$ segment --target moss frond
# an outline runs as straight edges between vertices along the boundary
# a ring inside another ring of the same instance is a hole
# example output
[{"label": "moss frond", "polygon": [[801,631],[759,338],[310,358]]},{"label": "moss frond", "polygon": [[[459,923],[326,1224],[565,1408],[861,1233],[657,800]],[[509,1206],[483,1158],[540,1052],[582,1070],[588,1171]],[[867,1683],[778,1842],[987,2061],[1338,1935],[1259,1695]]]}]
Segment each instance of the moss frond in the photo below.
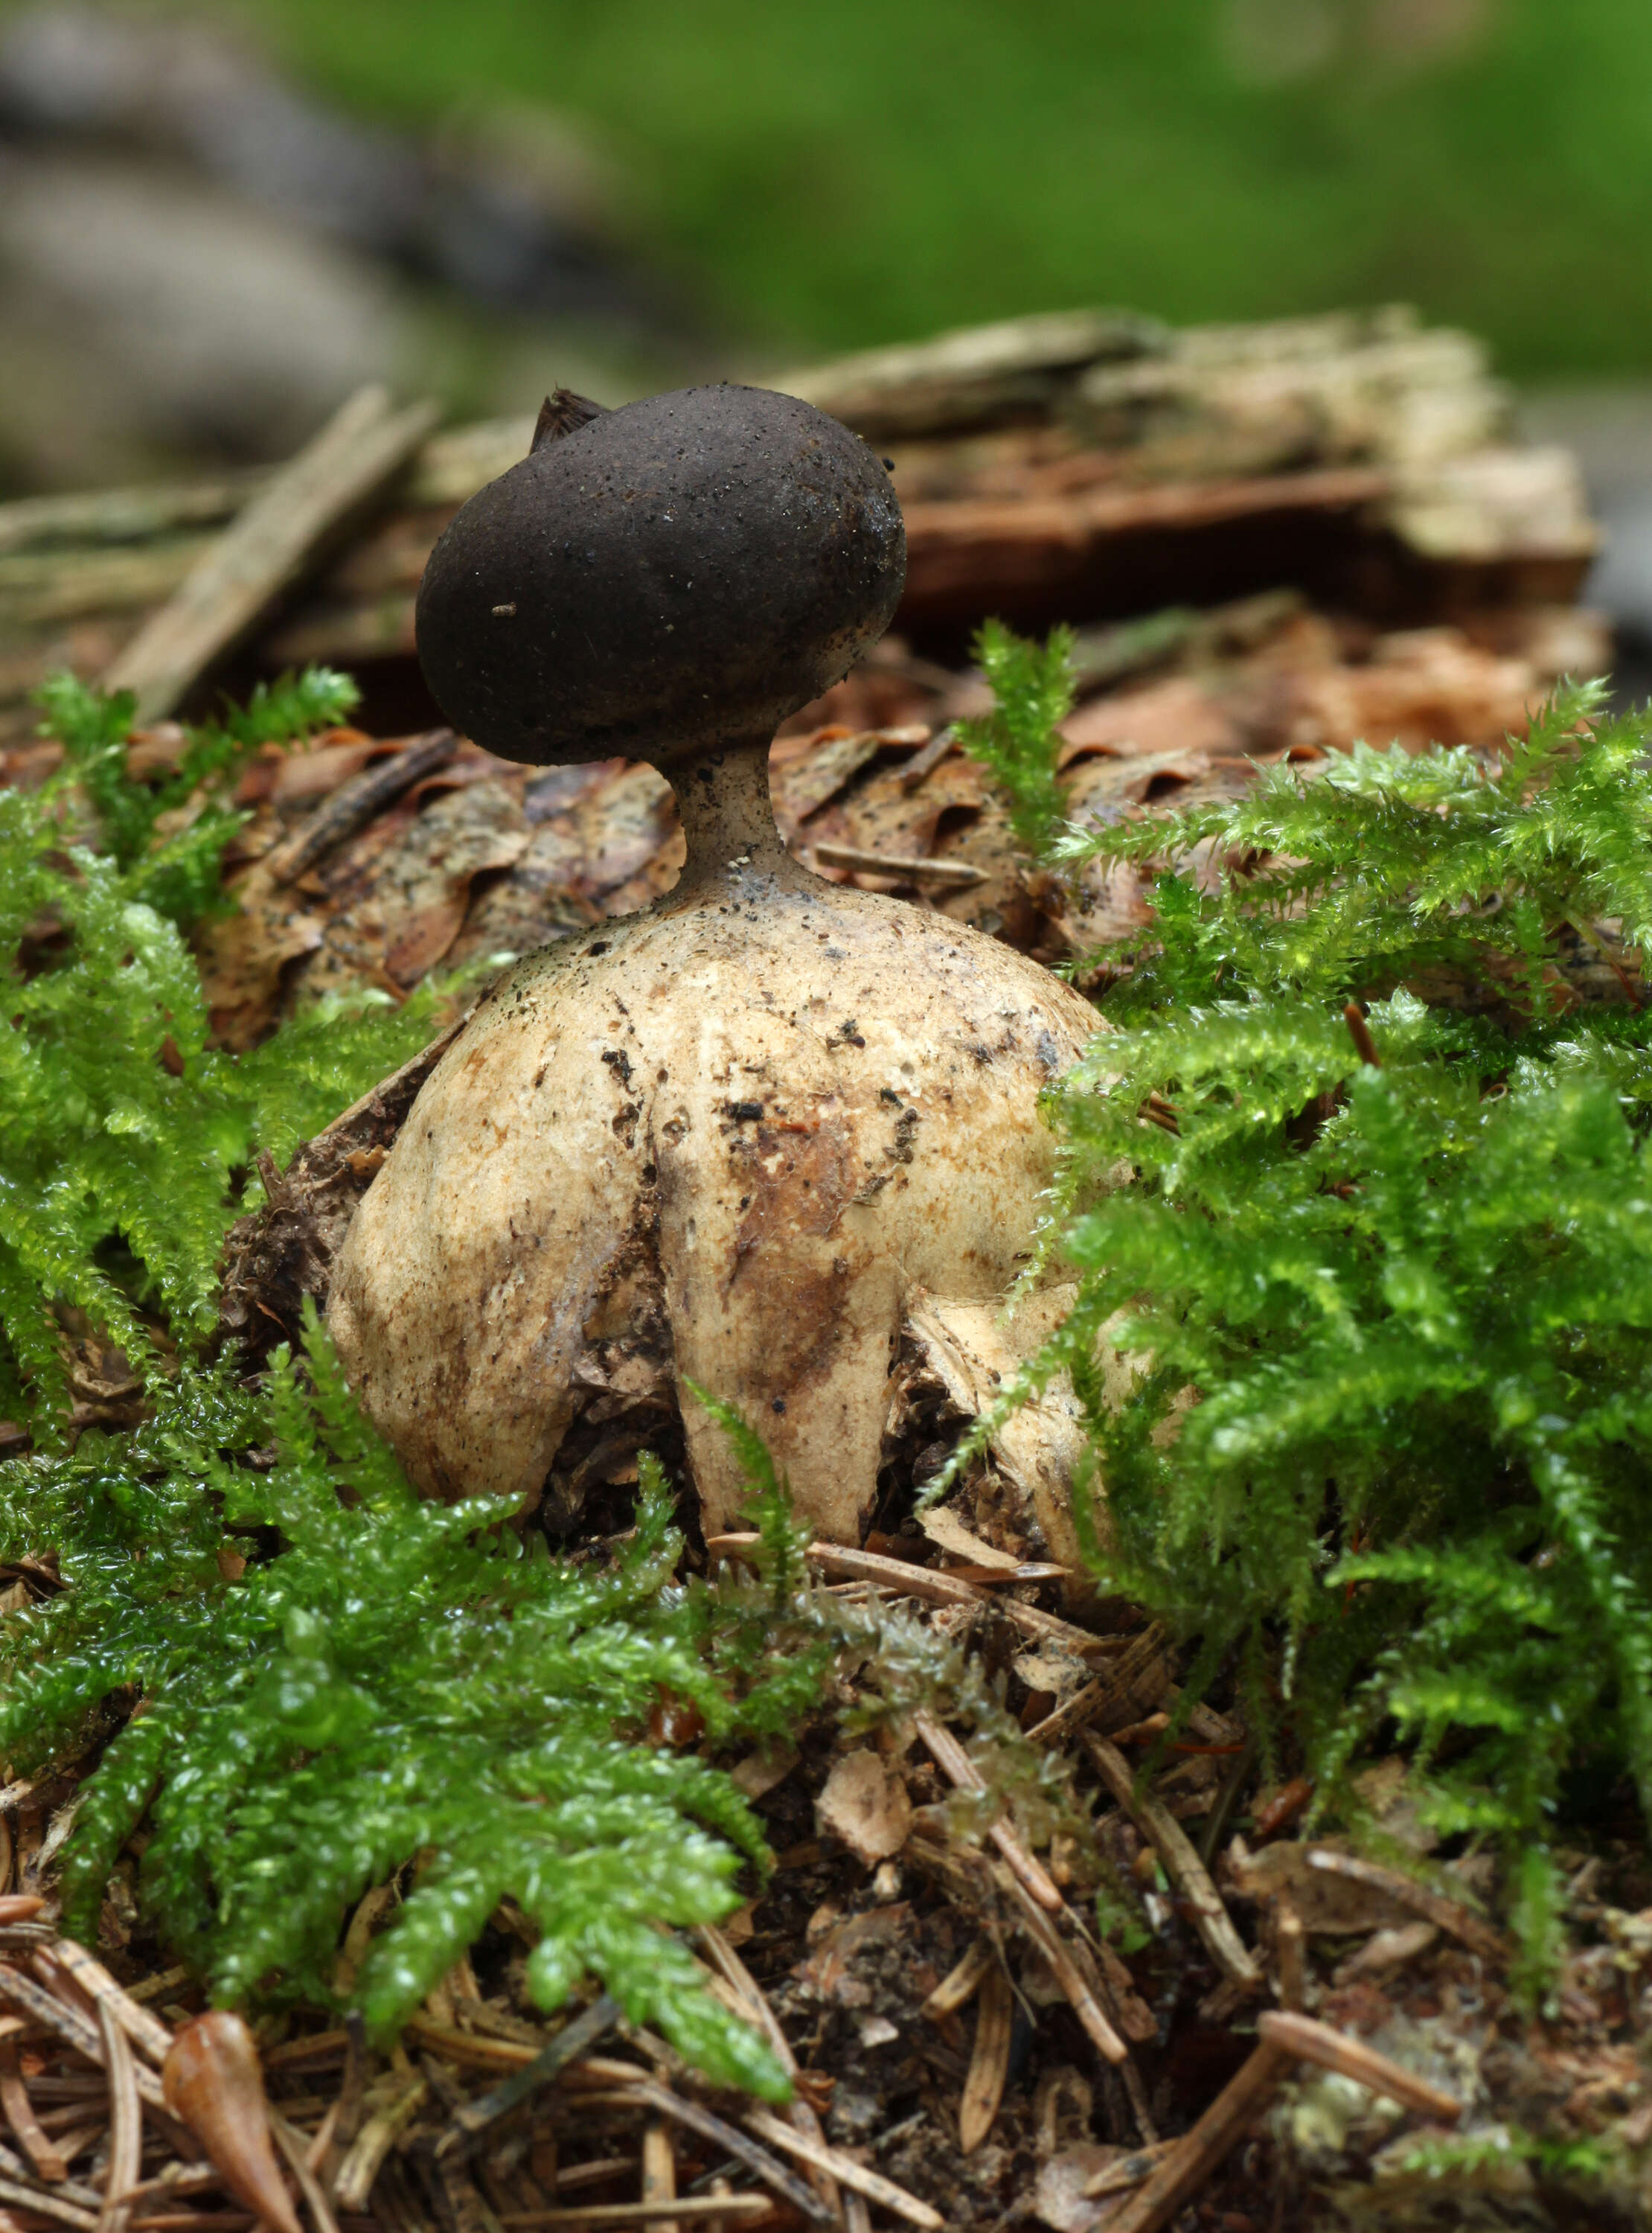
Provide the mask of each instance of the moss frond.
[{"label": "moss frond", "polygon": [[997,620],[988,620],[979,629],[971,649],[995,695],[994,711],[984,719],[959,725],[959,739],[964,750],[989,770],[1006,798],[1012,828],[1024,848],[1042,859],[1050,850],[1066,818],[1065,799],[1056,777],[1061,742],[1057,726],[1071,710],[1075,697],[1072,630],[1057,628],[1043,647],[1018,636]]},{"label": "moss frond", "polygon": [[[155,1320],[186,1346],[211,1328],[217,1257],[241,1175],[260,1148],[283,1156],[432,1036],[432,994],[417,995],[399,1012],[384,1000],[335,1005],[288,1024],[255,1052],[237,1058],[210,1046],[207,1012],[184,928],[217,896],[222,848],[240,822],[211,787],[244,751],[335,718],[352,700],[344,679],[320,672],[276,687],[228,727],[192,732],[179,775],[157,787],[132,780],[125,765],[133,706],[58,676],[42,691],[49,727],[68,748],[64,771],[36,792],[0,791],[0,967],[10,1029],[0,1032],[0,1402],[47,1442],[58,1431],[68,1399],[59,1351],[61,1311],[77,1308],[146,1371]],[[179,837],[156,836],[159,815],[206,784],[205,804]],[[78,830],[89,798],[97,827]],[[76,840],[99,836],[106,850]]]},{"label": "moss frond", "polygon": [[[1292,1733],[1331,1804],[1343,1768],[1382,1725],[1415,1743],[1438,1826],[1500,1837],[1512,1859],[1540,1848],[1578,1773],[1629,1775],[1652,1811],[1652,1025],[1640,977],[1652,932],[1652,784],[1642,719],[1607,715],[1599,686],[1563,689],[1524,739],[1489,763],[1470,751],[1353,750],[1312,772],[1272,768],[1239,800],[1063,837],[1063,857],[1159,869],[1154,924],[1109,957],[1113,1030],[1050,1098],[1067,1156],[1063,1252],[1081,1281],[1079,1307],[1033,1370],[1076,1365],[1111,1521],[1105,1576],[1221,1660],[1272,1670],[1255,1696]],[[1102,1327],[1143,1369],[1131,1401],[1109,1410],[1088,1363]],[[1603,997],[1581,999],[1572,984],[1578,951],[1610,963]]]},{"label": "moss frond", "polygon": [[[786,2083],[766,2044],[710,1997],[688,1953],[662,1933],[719,1919],[738,1903],[741,1868],[766,1859],[758,1822],[726,1775],[699,1759],[634,1741],[661,1693],[692,1701],[719,1743],[770,1725],[764,1683],[728,1668],[786,1657],[770,1618],[732,1599],[672,1584],[680,1546],[659,1468],[647,1469],[634,1537],[613,1569],[575,1566],[525,1546],[491,1499],[446,1507],[420,1500],[354,1405],[312,1305],[303,1364],[282,1350],[257,1401],[193,1369],[178,1376],[132,1437],[85,1437],[75,1455],[0,1468],[0,1536],[56,1548],[66,1588],[49,1604],[0,1624],[0,1751],[18,1762],[52,1758],[139,1694],[143,1708],[106,1746],[65,1852],[64,1897],[70,1927],[94,1934],[98,1904],[121,1843],[146,1813],[140,1893],[150,1912],[230,2004],[256,1996],[328,2002],[341,1922],[367,1888],[413,1873],[363,1969],[355,1995],[374,2037],[391,2037],[508,1895],[540,1931],[529,1979],[549,2009],[588,1974],[718,2080],[777,2098]],[[799,1636],[806,1703],[817,1697],[828,1654]],[[274,1537],[275,1553],[225,1560]]]}]

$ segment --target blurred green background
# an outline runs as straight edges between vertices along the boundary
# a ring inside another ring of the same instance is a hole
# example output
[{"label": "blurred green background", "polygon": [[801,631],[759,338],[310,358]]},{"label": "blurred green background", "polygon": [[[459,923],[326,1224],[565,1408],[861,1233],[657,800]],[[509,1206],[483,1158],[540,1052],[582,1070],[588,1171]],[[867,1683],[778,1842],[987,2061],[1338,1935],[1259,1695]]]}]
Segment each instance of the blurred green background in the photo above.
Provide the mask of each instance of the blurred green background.
[{"label": "blurred green background", "polygon": [[628,220],[705,304],[713,326],[761,351],[810,355],[1034,309],[1115,300],[1179,319],[1258,316],[1396,296],[1484,332],[1515,374],[1631,371],[1652,363],[1652,14],[1643,0],[252,0],[248,11],[302,75],[354,106],[425,123],[472,102],[543,101],[590,125],[622,182]]}]

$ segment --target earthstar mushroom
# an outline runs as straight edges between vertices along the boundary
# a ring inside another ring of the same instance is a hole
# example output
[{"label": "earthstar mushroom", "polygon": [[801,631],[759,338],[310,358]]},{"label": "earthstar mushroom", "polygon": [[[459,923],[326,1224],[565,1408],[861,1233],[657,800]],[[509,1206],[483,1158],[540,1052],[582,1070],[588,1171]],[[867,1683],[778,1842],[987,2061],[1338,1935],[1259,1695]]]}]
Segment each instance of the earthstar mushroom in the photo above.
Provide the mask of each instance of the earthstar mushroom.
[{"label": "earthstar mushroom", "polygon": [[[819,880],[786,854],[768,800],[767,747],[778,724],[840,678],[889,622],[903,584],[904,537],[894,495],[878,458],[835,420],[778,393],[724,385],[666,394],[597,416],[562,410],[528,457],[465,505],[433,552],[419,598],[417,635],[426,678],[448,717],[496,754],[540,765],[628,756],[649,760],[673,782],[687,849],[680,883],[655,905],[528,954],[494,988],[434,1071],[358,1210],[335,1268],[328,1320],[354,1388],[420,1485],[445,1498],[493,1491],[530,1507],[590,1393],[694,1381],[740,1407],[789,1472],[798,1510],[822,1535],[855,1541],[873,1504],[900,1331],[920,1296],[980,1304],[1002,1295],[1025,1264],[1055,1148],[1036,1110],[1038,1090],[1075,1059],[1095,1026],[1088,1004],[1034,962],[944,915]],[[722,1436],[695,1403],[680,1407],[707,1533],[731,1523],[743,1489]]]}]

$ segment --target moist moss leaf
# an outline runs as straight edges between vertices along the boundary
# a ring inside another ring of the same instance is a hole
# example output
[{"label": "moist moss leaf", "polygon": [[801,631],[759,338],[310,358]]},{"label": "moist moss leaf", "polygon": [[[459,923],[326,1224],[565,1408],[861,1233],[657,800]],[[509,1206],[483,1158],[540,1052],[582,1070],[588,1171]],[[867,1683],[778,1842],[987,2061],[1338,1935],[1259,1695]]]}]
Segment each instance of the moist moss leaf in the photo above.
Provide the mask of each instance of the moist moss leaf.
[{"label": "moist moss leaf", "polygon": [[[1088,1531],[1094,1566],[1201,1650],[1187,1689],[1237,1666],[1248,1716],[1271,1742],[1288,1734],[1317,1782],[1314,1812],[1352,1805],[1346,1768],[1385,1719],[1415,1746],[1427,1816],[1440,1833],[1500,1839],[1521,1888],[1515,1915],[1534,1946],[1545,1937],[1550,1826],[1577,1775],[1627,1777],[1652,1807],[1652,1415],[1644,1396],[1652,1364],[1652,1014],[1645,1005],[1645,947],[1652,930],[1652,791],[1643,715],[1610,715],[1595,685],[1563,688],[1524,739],[1497,752],[1355,749],[1313,771],[1266,770],[1239,800],[1060,837],[1060,857],[1157,871],[1152,926],[1109,951],[1110,1033],[1052,1096],[1066,1150],[1059,1252],[1080,1275],[1077,1305],[1031,1377],[1067,1365],[1087,1404],[1093,1455],[1108,1485],[1106,1528]],[[1613,965],[1603,998],[1577,992],[1577,925]],[[1141,1373],[1123,1401],[1096,1365],[1102,1331]]]}]

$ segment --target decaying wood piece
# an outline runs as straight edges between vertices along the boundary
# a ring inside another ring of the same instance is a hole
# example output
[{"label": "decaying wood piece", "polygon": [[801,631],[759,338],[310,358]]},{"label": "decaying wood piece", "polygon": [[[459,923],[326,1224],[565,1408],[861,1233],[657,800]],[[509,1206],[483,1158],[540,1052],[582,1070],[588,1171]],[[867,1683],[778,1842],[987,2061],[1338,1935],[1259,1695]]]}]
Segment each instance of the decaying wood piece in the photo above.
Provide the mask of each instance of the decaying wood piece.
[{"label": "decaying wood piece", "polygon": [[376,493],[405,465],[434,424],[436,407],[424,402],[396,411],[385,388],[369,386],[354,395],[304,450],[272,480],[206,552],[172,598],[122,650],[105,675],[106,687],[135,693],[140,720],[167,714],[215,659],[242,638],[279,594],[289,587],[342,520]]},{"label": "decaying wood piece", "polygon": [[[1413,621],[1574,596],[1596,542],[1574,465],[1564,452],[1508,446],[1505,395],[1473,339],[1392,309],[1252,326],[1171,329],[1128,312],[1076,312],[1009,322],[783,376],[778,382],[896,450],[895,484],[907,514],[910,571],[900,625],[960,644],[972,622],[994,609],[1025,627],[1217,599],[1291,581],[1330,602]],[[0,505],[0,706],[16,704],[55,662],[91,672],[118,656],[137,616],[175,593],[234,511],[263,501],[276,477],[260,471],[167,487]],[[264,666],[412,659],[414,594],[430,548],[456,508],[528,452],[535,422],[526,417],[444,431],[425,440],[393,483],[393,508],[269,627],[257,648]]]},{"label": "decaying wood piece", "polygon": [[875,439],[988,425],[1048,411],[1085,367],[1160,354],[1169,345],[1169,329],[1136,313],[1103,309],[1044,314],[946,333],[924,342],[862,352],[825,365],[788,372],[776,384]]},{"label": "decaying wood piece", "polygon": [[1448,329],[1421,329],[1410,311],[1396,307],[1253,324],[1195,327],[1174,334],[1163,353],[1133,362],[1092,365],[1077,376],[1068,407],[1069,420],[1101,446],[1123,452],[1143,477],[1166,478],[1265,473],[1341,461],[1368,461],[1395,468],[1421,469],[1496,442],[1506,430],[1511,410],[1507,392],[1489,376],[1485,348],[1473,336]]},{"label": "decaying wood piece", "polygon": [[74,547],[83,549],[142,543],[159,536],[221,526],[264,489],[270,477],[264,470],[254,468],[198,482],[29,498],[0,505],[0,555]]}]

